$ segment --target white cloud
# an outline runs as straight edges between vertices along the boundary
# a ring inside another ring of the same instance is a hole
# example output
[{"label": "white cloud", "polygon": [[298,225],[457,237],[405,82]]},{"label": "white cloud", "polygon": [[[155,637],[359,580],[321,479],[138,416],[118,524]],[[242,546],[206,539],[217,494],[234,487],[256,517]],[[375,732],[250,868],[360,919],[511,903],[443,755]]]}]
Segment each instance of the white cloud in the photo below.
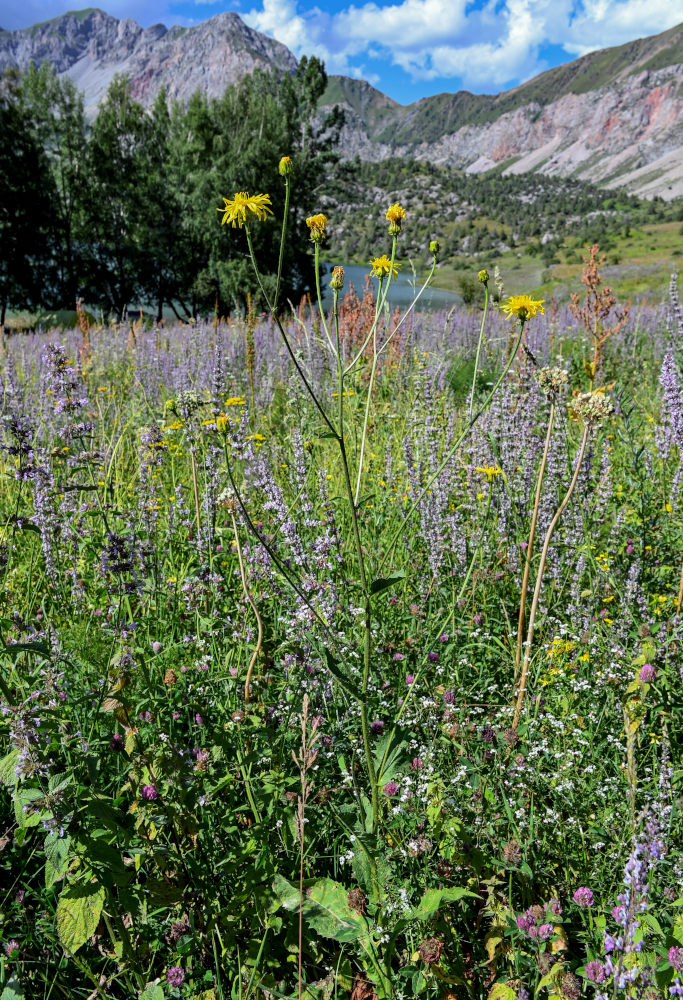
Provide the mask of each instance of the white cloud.
[{"label": "white cloud", "polygon": [[362,57],[385,60],[405,70],[414,80],[443,78],[472,89],[494,91],[527,79],[545,67],[541,56],[544,44],[563,46],[569,58],[599,48],[615,45],[670,28],[680,20],[680,12],[670,0],[487,0],[475,10],[472,0],[402,0],[384,5],[373,0],[357,5],[353,3],[333,15],[316,8],[304,11],[298,0],[262,0],[262,5],[243,15],[248,24],[283,41],[296,55],[315,54],[325,59],[328,72],[344,72],[357,77],[362,71]]}]

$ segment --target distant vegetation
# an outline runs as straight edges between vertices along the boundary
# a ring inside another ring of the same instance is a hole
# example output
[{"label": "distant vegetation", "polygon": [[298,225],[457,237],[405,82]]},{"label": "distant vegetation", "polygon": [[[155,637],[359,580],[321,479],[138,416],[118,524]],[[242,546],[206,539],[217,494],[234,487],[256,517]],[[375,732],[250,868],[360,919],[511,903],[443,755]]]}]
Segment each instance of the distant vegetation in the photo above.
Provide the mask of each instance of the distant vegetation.
[{"label": "distant vegetation", "polygon": [[[0,263],[0,325],[8,308],[42,310],[73,309],[77,298],[118,317],[132,304],[142,302],[159,315],[169,305],[179,318],[219,310],[223,315],[242,305],[257,285],[236,242],[223,238],[216,209],[237,190],[261,190],[285,150],[294,158],[294,182],[304,205],[310,202],[336,138],[332,120],[316,131],[309,123],[327,78],[321,62],[303,59],[294,75],[283,79],[258,71],[214,101],[196,93],[187,106],[168,105],[163,92],[148,113],[132,98],[127,81],[115,78],[93,124],[87,124],[81,97],[69,80],[60,80],[46,65],[23,76],[9,72],[0,81],[0,239],[4,249]],[[299,295],[310,282],[302,214],[292,219],[292,236],[283,261],[284,285],[290,295]],[[277,270],[277,238],[269,225],[254,234],[265,273]],[[281,208],[275,193],[272,208]]]}]

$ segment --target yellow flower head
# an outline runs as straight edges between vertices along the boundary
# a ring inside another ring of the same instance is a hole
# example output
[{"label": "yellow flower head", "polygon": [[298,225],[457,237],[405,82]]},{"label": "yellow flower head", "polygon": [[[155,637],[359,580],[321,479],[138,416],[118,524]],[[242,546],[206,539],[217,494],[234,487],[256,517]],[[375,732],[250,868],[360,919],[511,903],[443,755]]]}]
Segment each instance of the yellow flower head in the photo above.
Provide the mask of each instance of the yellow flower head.
[{"label": "yellow flower head", "polygon": [[544,314],[543,304],[545,300],[534,300],[528,295],[517,295],[508,297],[508,301],[503,304],[502,309],[508,318],[516,317],[523,322],[539,313]]},{"label": "yellow flower head", "polygon": [[279,162],[279,171],[280,175],[284,176],[288,176],[291,172],[292,168],[291,159],[289,156],[282,156]]},{"label": "yellow flower head", "polygon": [[326,233],[327,220],[325,214],[319,213],[306,219],[306,224],[309,228],[310,232],[310,239],[314,242],[320,242],[325,238]]},{"label": "yellow flower head", "polygon": [[371,267],[371,277],[383,278],[388,277],[392,272],[394,277],[397,275],[397,271],[400,265],[395,263],[392,265],[391,261],[386,254],[373,259],[369,262]]},{"label": "yellow flower head", "polygon": [[487,464],[485,465],[476,467],[475,471],[480,472],[486,475],[487,479],[490,481],[495,477],[502,474],[502,469],[498,466],[492,466]]},{"label": "yellow flower head", "polygon": [[247,212],[255,215],[259,221],[263,221],[272,211],[268,206],[272,203],[268,194],[259,194],[250,197],[247,192],[237,192],[231,201],[223,197],[224,207],[216,210],[223,213],[222,224],[229,223],[240,228],[247,220]]}]

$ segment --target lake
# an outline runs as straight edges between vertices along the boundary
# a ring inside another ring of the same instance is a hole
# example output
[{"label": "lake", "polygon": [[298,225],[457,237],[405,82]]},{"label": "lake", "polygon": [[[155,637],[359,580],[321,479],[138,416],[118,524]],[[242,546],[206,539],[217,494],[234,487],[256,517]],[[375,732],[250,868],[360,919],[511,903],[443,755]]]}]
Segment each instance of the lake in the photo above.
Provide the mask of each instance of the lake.
[{"label": "lake", "polygon": [[[398,276],[393,279],[389,287],[387,302],[390,307],[398,306],[403,308],[411,303],[424,278],[413,287],[414,278],[412,273],[408,268],[407,273],[399,271]],[[430,287],[421,296],[415,309],[432,310],[448,308],[463,301],[458,293],[443,289]],[[366,275],[370,272],[368,266],[350,265],[344,267],[344,288],[340,294],[340,301],[346,293],[352,284],[358,296],[362,297]],[[321,288],[325,307],[331,307],[333,297],[329,285],[332,268],[332,264],[324,264],[325,271],[321,276]],[[378,285],[377,279],[371,279],[375,293]]]}]

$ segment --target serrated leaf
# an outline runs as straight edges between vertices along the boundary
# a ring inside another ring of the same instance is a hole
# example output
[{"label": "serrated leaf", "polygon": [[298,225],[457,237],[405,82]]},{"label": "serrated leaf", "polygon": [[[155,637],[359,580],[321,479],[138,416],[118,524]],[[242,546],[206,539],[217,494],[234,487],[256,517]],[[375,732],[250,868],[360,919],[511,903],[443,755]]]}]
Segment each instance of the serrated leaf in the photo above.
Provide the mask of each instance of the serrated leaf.
[{"label": "serrated leaf", "polygon": [[18,782],[16,771],[19,755],[19,751],[16,748],[0,760],[0,783],[8,787],[14,787]]},{"label": "serrated leaf", "polygon": [[51,834],[45,840],[46,863],[45,868],[45,882],[46,888],[51,888],[54,883],[62,878],[68,869],[68,854],[72,838],[68,836],[61,838]]},{"label": "serrated leaf", "polygon": [[94,934],[100,919],[105,897],[104,889],[97,882],[86,885],[71,886],[62,891],[57,906],[57,928],[59,939],[65,949],[73,954]]}]

